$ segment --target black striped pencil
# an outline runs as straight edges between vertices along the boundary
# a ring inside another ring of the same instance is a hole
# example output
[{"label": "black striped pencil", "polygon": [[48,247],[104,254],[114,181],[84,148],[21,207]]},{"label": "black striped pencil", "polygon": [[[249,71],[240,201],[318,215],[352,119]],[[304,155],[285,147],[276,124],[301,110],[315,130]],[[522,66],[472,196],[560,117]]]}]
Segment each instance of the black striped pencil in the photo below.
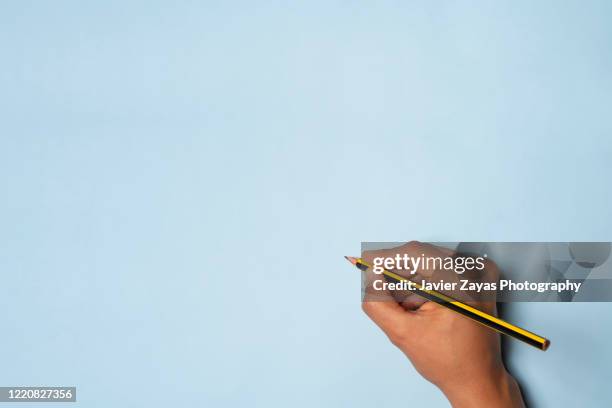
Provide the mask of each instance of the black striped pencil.
[{"label": "black striped pencil", "polygon": [[[411,291],[428,300],[432,301],[463,315],[502,334],[507,335],[522,341],[543,351],[547,350],[550,344],[549,340],[482,311],[460,301],[436,291],[427,289],[418,284],[390,271],[383,270],[382,274],[394,282],[411,281]],[[371,266],[360,258],[345,256],[346,259],[362,271],[367,271]]]}]

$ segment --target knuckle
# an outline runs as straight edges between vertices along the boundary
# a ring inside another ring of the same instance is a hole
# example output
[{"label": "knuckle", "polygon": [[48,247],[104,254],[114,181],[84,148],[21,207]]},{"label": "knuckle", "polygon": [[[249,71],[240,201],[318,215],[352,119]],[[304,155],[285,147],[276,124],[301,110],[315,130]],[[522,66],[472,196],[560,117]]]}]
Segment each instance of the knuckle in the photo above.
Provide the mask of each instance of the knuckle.
[{"label": "knuckle", "polygon": [[413,240],[408,242],[403,246],[405,250],[410,251],[418,251],[422,246],[422,244],[418,241]]},{"label": "knuckle", "polygon": [[489,279],[495,280],[499,279],[500,275],[500,271],[495,262],[494,262],[490,260],[486,260],[485,263],[485,267],[486,275],[487,273]]}]

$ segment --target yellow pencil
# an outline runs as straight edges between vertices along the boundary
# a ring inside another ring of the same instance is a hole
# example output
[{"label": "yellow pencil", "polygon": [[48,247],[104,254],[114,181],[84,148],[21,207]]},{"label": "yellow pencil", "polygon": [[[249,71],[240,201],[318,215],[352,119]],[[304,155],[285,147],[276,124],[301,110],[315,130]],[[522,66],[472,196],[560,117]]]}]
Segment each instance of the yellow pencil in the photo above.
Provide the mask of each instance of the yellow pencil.
[{"label": "yellow pencil", "polygon": [[[475,308],[455,299],[433,290],[429,290],[424,288],[415,282],[410,281],[411,285],[414,289],[411,291],[429,300],[439,304],[463,315],[498,332],[512,337],[522,341],[543,351],[547,350],[550,344],[549,340],[505,321]],[[359,269],[365,271],[371,266],[360,258],[345,256],[345,258]],[[388,278],[396,282],[409,281],[409,280],[399,275],[383,269],[383,274]]]}]

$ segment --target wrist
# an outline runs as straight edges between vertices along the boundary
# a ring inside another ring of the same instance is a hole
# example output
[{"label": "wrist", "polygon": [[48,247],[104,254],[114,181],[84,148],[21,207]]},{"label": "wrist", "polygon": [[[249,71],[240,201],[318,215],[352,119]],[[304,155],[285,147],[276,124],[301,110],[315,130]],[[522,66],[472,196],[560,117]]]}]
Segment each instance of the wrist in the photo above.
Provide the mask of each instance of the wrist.
[{"label": "wrist", "polygon": [[485,376],[464,379],[459,383],[445,387],[441,387],[442,391],[448,399],[453,408],[465,408],[479,406],[493,406],[502,408],[522,408],[524,405],[520,390],[516,381],[504,368]]}]

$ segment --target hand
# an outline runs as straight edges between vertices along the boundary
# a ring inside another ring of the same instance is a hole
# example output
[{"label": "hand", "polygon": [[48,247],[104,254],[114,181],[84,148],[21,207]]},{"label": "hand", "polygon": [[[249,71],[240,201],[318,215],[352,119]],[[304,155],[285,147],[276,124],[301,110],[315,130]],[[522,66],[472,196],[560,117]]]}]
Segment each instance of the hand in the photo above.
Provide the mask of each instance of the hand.
[{"label": "hand", "polygon": [[[496,332],[438,304],[429,301],[415,300],[415,295],[411,295],[404,302],[398,303],[391,292],[376,291],[376,300],[368,300],[367,294],[362,304],[363,310],[387,335],[392,343],[402,350],[422,376],[440,388],[454,408],[475,407],[524,407],[520,390],[516,382],[506,370],[502,362],[499,336]],[[426,256],[449,256],[449,250],[426,244],[411,242],[400,247],[388,250],[367,251],[362,254],[363,260],[372,265],[374,257],[392,257],[396,254],[406,254],[411,257]],[[471,304],[490,314],[496,314],[495,302]],[[380,279],[380,275],[374,275],[367,272],[367,286],[375,279]],[[496,272],[496,266],[487,260],[485,270]]]}]

